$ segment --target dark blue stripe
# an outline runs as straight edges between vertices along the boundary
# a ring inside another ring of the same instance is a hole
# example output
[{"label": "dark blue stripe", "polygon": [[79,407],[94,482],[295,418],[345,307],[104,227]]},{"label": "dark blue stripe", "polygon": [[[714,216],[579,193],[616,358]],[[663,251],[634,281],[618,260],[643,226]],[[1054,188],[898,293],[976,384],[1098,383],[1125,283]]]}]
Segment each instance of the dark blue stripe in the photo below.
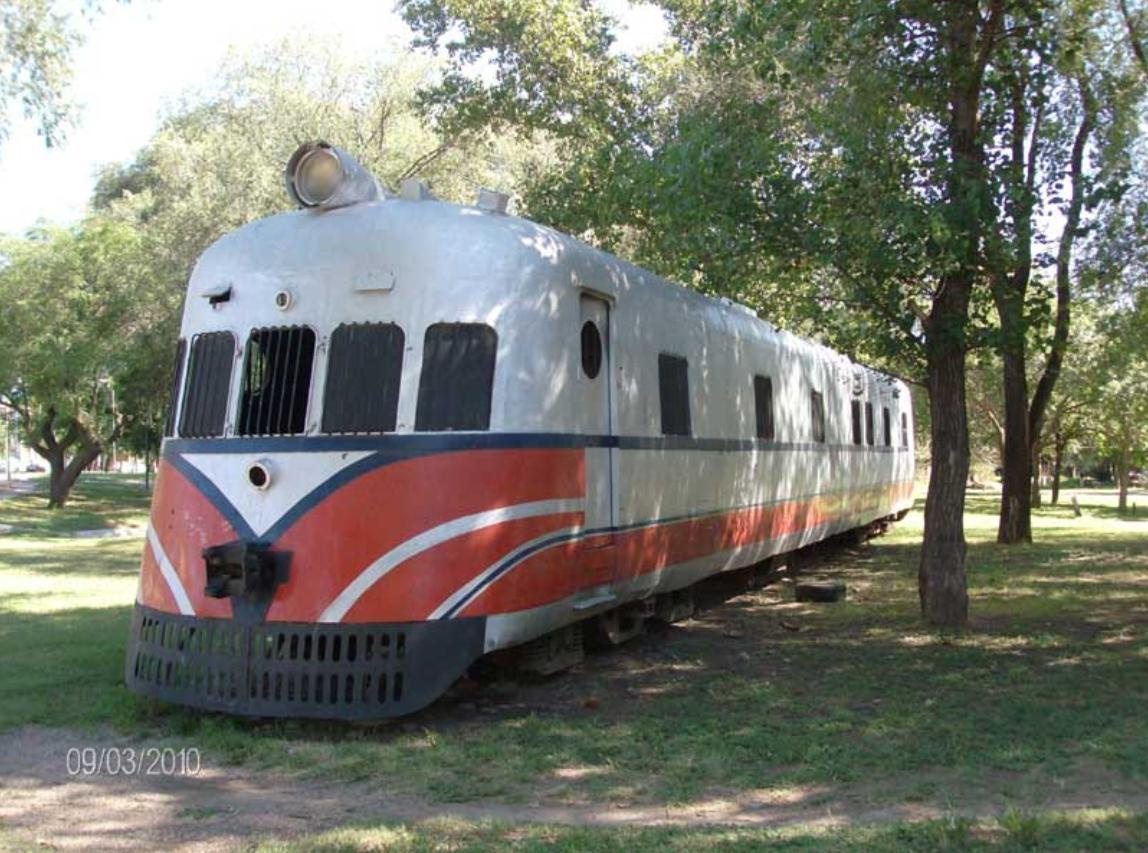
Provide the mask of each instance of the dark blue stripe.
[{"label": "dark blue stripe", "polygon": [[553,546],[597,533],[607,532],[610,528],[605,528],[595,531],[576,531],[555,536],[537,543],[533,546],[511,556],[498,565],[493,571],[483,582],[447,611],[440,619],[447,619],[451,618],[504,574],[514,567],[534,554]]},{"label": "dark blue stripe", "polygon": [[850,493],[857,489],[837,489],[800,496],[793,496],[749,505],[745,505],[724,509],[690,513],[622,525],[585,529],[555,536],[541,542],[523,552],[512,555],[498,565],[487,579],[468,594],[440,618],[450,618],[490,587],[493,582],[532,555],[554,545],[602,534],[627,532],[646,527],[654,527],[714,516],[725,515],[748,510],[764,508],[797,501],[808,501],[820,497]]},{"label": "dark blue stripe", "polygon": [[[827,449],[866,450],[888,453],[900,448],[777,442],[754,439],[708,439],[683,436],[617,436],[562,433],[455,433],[446,432],[365,436],[301,436],[213,439],[168,439],[163,443],[162,456],[194,484],[244,539],[272,544],[304,515],[338,489],[365,473],[390,464],[436,453],[480,449],[572,449],[594,447],[613,447],[625,450],[690,450],[728,452],[758,450],[771,452]],[[235,507],[209,478],[182,457],[188,453],[256,454],[301,451],[376,451],[363,459],[339,471],[303,497],[259,538]]]},{"label": "dark blue stripe", "polygon": [[405,453],[399,451],[374,453],[342,469],[303,497],[263,534],[262,540],[272,544],[282,535],[300,518],[344,485],[371,471],[393,463],[433,453],[429,451]]},{"label": "dark blue stripe", "polygon": [[365,436],[296,436],[207,439],[166,439],[163,448],[163,454],[207,452],[220,453],[257,453],[313,451],[354,451],[373,450],[415,456],[435,452],[481,449],[568,448],[602,447],[629,450],[685,450],[727,452],[756,450],[773,452],[809,450],[889,453],[907,452],[908,448],[807,442],[786,442],[751,439],[702,438],[689,436],[621,436],[566,433],[442,432],[436,433],[393,434]]},{"label": "dark blue stripe", "polygon": [[196,487],[211,504],[233,527],[240,538],[247,540],[255,540],[255,534],[240,513],[228,499],[206,475],[178,455],[164,453],[165,459]]}]

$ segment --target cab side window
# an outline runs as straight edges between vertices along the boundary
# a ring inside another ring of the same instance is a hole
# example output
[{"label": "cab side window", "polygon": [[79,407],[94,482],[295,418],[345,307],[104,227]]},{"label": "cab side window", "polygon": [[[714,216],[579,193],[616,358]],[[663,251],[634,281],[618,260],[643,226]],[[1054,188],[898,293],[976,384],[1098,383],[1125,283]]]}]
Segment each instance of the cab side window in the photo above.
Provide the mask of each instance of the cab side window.
[{"label": "cab side window", "polygon": [[341,325],[331,334],[322,426],[324,433],[379,433],[394,432],[396,425],[405,338],[402,328],[393,323],[356,323]]},{"label": "cab side window", "polygon": [[232,332],[199,333],[192,338],[183,401],[180,413],[179,434],[184,437],[197,438],[222,436],[224,432],[236,345]]},{"label": "cab side window", "polygon": [[426,328],[415,423],[416,431],[489,430],[491,405],[498,336],[494,329],[485,324],[463,323],[439,323]]},{"label": "cab side window", "polygon": [[315,345],[315,332],[306,326],[259,328],[252,330],[247,343],[242,387],[239,404],[238,433],[245,436],[302,434],[305,430]]}]

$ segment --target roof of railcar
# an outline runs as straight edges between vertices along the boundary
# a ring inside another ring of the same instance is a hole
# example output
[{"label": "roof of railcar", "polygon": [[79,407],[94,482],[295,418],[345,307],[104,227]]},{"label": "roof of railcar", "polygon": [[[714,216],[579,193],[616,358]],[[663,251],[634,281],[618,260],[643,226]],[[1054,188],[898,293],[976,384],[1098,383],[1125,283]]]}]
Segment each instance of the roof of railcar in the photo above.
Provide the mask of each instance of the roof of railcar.
[{"label": "roof of railcar", "polygon": [[[688,289],[549,227],[518,217],[441,201],[389,198],[328,211],[299,210],[263,218],[226,234],[207,249],[197,264],[189,287],[194,295],[253,276],[275,278],[298,284],[321,275],[327,287],[341,279],[352,284],[382,268],[394,273],[396,290],[409,277],[418,277],[420,288],[434,280],[466,281],[469,295],[479,300],[484,295],[505,299],[511,286],[536,295],[539,287],[559,288],[576,285],[620,297],[639,286],[649,296],[682,302],[721,321],[727,330],[802,350],[831,363],[847,362],[872,374],[884,375],[824,346],[776,328],[741,306]],[[554,266],[556,275],[532,278],[522,272]],[[432,276],[428,270],[449,276]]]}]

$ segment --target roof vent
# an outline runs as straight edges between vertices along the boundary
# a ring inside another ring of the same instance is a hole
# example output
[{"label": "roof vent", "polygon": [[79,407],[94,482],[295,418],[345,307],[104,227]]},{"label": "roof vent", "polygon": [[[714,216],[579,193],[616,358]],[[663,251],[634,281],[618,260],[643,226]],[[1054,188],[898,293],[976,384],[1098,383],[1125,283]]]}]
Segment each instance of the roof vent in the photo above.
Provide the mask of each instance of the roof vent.
[{"label": "roof vent", "polygon": [[406,178],[401,182],[400,189],[400,195],[402,199],[410,201],[416,201],[433,200],[435,197],[427,185],[417,178]]},{"label": "roof vent", "polygon": [[476,208],[498,214],[506,214],[508,209],[510,198],[508,194],[494,190],[480,188],[476,202]]}]

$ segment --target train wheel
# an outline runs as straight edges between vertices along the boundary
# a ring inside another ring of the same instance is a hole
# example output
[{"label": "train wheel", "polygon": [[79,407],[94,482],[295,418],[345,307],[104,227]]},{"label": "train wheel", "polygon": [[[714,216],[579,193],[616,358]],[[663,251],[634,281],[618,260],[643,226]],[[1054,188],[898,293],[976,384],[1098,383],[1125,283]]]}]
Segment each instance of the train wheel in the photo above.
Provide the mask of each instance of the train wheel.
[{"label": "train wheel", "polygon": [[651,599],[624,605],[588,620],[586,638],[589,644],[597,648],[601,648],[619,645],[641,634],[645,619],[652,614],[654,603]]},{"label": "train wheel", "polygon": [[547,676],[569,668],[583,661],[584,652],[582,623],[576,623],[549,633],[521,646],[515,663],[518,670],[535,675]]},{"label": "train wheel", "polygon": [[656,599],[653,618],[661,622],[668,624],[684,620],[693,615],[695,608],[692,588],[688,587],[668,593],[659,594]]}]

